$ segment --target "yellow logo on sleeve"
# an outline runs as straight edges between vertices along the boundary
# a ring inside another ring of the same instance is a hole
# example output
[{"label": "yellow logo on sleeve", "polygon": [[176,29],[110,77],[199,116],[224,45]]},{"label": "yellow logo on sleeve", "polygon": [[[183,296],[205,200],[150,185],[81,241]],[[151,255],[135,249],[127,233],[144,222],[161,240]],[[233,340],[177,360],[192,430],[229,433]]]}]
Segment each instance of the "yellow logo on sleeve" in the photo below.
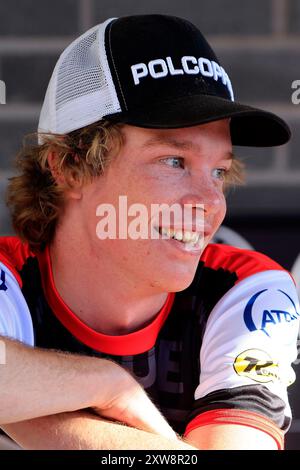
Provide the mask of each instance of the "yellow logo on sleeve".
[{"label": "yellow logo on sleeve", "polygon": [[236,373],[241,376],[246,377],[257,382],[264,383],[280,380],[279,373],[279,368],[278,363],[275,363],[269,355],[265,351],[257,349],[248,349],[243,352],[237,356],[234,362],[233,366]]}]

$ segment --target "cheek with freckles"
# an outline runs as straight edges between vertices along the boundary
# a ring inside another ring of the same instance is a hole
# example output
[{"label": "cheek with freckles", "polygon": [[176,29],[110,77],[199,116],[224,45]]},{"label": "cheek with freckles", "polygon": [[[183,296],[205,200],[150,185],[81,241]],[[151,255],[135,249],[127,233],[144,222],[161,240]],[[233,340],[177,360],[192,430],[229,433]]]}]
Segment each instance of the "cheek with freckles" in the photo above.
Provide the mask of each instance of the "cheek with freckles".
[{"label": "cheek with freckles", "polygon": [[213,233],[212,236],[217,232],[221,225],[226,215],[227,207],[227,206],[224,194],[220,198],[220,203],[213,219],[211,223],[213,229]]}]

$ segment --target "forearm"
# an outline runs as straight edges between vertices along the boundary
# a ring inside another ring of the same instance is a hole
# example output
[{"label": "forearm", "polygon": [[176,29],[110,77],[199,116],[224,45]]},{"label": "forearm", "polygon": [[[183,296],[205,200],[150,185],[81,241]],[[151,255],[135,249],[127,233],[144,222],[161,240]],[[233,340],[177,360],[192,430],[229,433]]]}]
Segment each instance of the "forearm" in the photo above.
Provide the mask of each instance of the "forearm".
[{"label": "forearm", "polygon": [[3,428],[23,449],[62,450],[129,450],[133,449],[160,450],[193,450],[194,448],[180,440],[171,440],[159,435],[153,434],[119,424],[104,420],[84,411],[80,412],[65,413],[3,426]]},{"label": "forearm", "polygon": [[6,350],[6,363],[0,365],[0,389],[1,393],[0,408],[0,423],[9,423],[67,411],[72,411],[92,406],[93,399],[97,392],[96,388],[100,389],[104,400],[108,398],[111,387],[106,374],[107,361],[101,359],[69,354],[53,351],[30,348],[16,342],[1,338],[5,342]]},{"label": "forearm", "polygon": [[19,343],[5,339],[6,347],[6,364],[0,366],[1,370],[0,377],[0,424],[15,423],[30,419],[88,408],[93,408],[99,415],[112,421],[117,420],[138,429],[176,439],[175,433],[138,383],[125,369],[112,361],[98,358],[26,347]]}]

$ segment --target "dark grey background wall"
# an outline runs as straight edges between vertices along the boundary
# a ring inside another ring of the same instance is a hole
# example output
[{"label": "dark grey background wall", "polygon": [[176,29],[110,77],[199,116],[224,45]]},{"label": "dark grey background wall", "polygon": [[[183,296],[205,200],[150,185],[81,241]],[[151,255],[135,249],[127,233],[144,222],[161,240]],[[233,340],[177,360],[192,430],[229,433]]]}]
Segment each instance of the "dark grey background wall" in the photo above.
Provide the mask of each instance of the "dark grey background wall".
[{"label": "dark grey background wall", "polygon": [[[236,190],[230,194],[227,224],[244,234],[256,248],[269,254],[290,269],[300,249],[300,105],[292,104],[292,82],[300,79],[300,0],[148,0],[7,0],[0,0],[0,79],[6,83],[7,92],[5,105],[0,105],[0,234],[12,233],[3,199],[7,179],[12,172],[13,158],[20,146],[23,135],[36,129],[40,107],[49,77],[58,55],[71,40],[93,25],[109,17],[131,14],[156,13],[166,13],[184,17],[194,22],[208,37],[233,82],[236,98],[278,113],[291,125],[294,134],[290,144],[274,149],[235,148],[236,154],[243,158],[248,168],[247,186]],[[292,404],[297,419],[288,438],[288,447],[300,449],[300,386],[292,388]]]}]

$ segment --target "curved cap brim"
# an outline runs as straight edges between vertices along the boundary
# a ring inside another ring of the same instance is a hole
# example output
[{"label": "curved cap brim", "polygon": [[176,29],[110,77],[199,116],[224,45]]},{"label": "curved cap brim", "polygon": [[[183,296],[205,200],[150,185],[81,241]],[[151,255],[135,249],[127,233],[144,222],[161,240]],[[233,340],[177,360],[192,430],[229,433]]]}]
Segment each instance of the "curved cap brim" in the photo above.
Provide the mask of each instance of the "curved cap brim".
[{"label": "curved cap brim", "polygon": [[215,96],[214,95],[203,95],[189,96],[176,99],[178,100],[167,101],[151,107],[136,109],[132,112],[123,112],[105,117],[112,121],[125,123],[139,127],[150,128],[178,128],[189,127],[206,123],[222,119],[231,118],[231,135],[233,145],[261,147],[268,147],[282,145],[289,141],[291,135],[291,131],[285,121],[273,113]]}]

